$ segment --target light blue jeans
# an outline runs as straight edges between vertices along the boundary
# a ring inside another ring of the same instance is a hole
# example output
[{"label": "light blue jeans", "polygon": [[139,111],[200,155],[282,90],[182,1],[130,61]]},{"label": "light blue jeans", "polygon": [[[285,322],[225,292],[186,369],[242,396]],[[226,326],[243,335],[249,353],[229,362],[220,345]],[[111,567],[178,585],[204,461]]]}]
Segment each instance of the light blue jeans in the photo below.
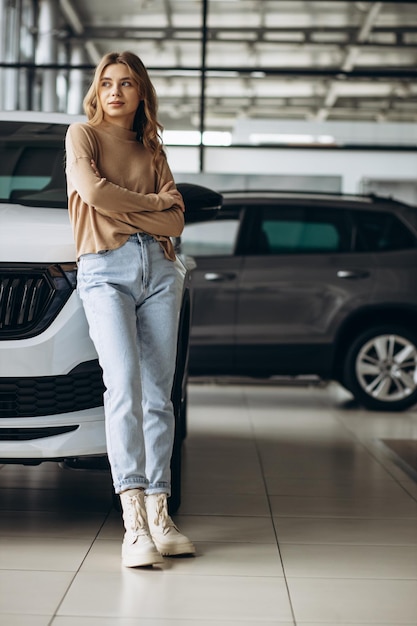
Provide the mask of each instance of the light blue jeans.
[{"label": "light blue jeans", "polygon": [[171,493],[170,466],[175,426],[171,394],[175,368],[178,324],[184,274],[184,268],[180,261],[173,262],[166,259],[159,244],[150,235],[134,234],[120,248],[95,254],[85,254],[80,257],[78,268],[77,290],[82,300],[89,327],[89,332],[96,349],[102,369],[105,387],[104,402],[107,449],[116,494],[132,488],[144,488],[147,493]]}]

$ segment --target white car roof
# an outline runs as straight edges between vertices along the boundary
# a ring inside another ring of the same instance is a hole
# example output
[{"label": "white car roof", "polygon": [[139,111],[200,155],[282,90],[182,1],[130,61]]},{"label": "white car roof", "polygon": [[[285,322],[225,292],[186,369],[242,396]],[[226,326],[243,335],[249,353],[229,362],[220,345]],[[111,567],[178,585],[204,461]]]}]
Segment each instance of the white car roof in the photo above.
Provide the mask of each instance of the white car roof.
[{"label": "white car roof", "polygon": [[72,115],[64,113],[29,111],[0,111],[0,121],[18,121],[40,123],[45,123],[68,124],[75,122],[86,122],[86,117],[82,115]]}]

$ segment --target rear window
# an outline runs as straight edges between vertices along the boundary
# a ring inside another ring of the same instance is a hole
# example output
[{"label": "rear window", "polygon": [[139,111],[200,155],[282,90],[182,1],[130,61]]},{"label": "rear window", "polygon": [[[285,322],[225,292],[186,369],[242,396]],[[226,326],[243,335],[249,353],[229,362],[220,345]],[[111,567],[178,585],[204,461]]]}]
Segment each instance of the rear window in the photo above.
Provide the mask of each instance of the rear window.
[{"label": "rear window", "polygon": [[31,206],[49,206],[66,208],[66,185],[64,163],[64,141],[67,125],[15,122],[0,122],[0,201],[19,203]]},{"label": "rear window", "polygon": [[402,250],[413,248],[417,246],[416,238],[403,223],[395,215],[385,212],[358,211],[353,213],[353,219],[356,226],[355,247],[356,251],[376,252]]}]

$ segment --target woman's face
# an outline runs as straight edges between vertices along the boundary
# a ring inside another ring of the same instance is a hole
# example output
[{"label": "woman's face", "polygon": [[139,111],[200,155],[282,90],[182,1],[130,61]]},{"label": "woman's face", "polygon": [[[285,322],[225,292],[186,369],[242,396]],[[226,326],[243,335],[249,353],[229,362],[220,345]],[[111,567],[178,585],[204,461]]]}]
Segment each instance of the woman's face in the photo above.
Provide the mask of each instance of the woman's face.
[{"label": "woman's face", "polygon": [[129,68],[123,63],[109,64],[103,71],[102,75],[99,82],[98,97],[102,108],[105,121],[130,129],[132,128],[135,115],[141,99],[139,93],[138,86],[130,74]]}]

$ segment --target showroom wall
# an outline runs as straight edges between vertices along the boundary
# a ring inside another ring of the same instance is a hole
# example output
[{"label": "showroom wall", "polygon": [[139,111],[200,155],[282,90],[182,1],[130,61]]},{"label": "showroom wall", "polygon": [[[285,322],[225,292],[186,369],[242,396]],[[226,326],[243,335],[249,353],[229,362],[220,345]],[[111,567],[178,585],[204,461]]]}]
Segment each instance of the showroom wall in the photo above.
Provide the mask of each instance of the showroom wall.
[{"label": "showroom wall", "polygon": [[[169,146],[168,152],[172,169],[177,179],[211,185],[218,189],[244,189],[265,188],[291,189],[295,185],[298,190],[326,191],[350,193],[375,192],[379,191],[401,200],[417,204],[417,150],[381,149],[366,150],[354,149],[322,148],[271,148],[259,147],[253,148],[241,147],[207,147],[205,153],[205,173],[199,173],[199,156],[197,148]],[[384,183],[383,187],[378,187],[382,180]]]},{"label": "showroom wall", "polygon": [[[316,122],[300,120],[256,120],[238,119],[235,124],[234,141],[238,146],[218,147],[206,147],[205,152],[205,172],[198,174],[199,158],[198,149],[170,147],[169,152],[173,170],[182,179],[209,185],[222,190],[239,189],[292,189],[351,193],[378,193],[391,196],[417,205],[417,124],[408,123],[328,121]],[[278,136],[283,143],[287,135],[293,142],[292,146],[253,145],[252,136],[258,142],[273,135]]]}]

